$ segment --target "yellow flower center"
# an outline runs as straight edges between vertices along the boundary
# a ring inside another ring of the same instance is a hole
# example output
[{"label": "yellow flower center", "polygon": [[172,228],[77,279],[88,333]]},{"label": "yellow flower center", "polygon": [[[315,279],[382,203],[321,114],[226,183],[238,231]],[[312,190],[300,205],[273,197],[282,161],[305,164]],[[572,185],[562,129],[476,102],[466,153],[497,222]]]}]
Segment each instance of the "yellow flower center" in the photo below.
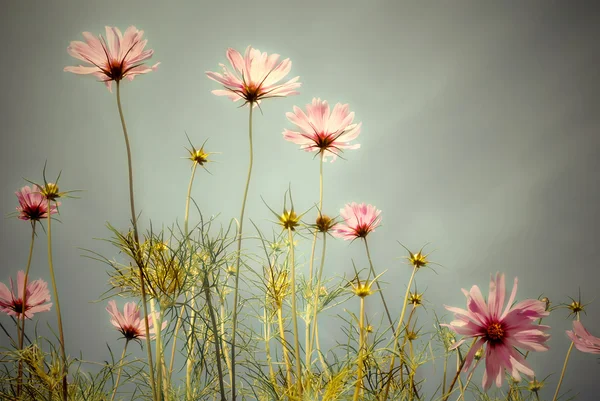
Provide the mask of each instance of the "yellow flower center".
[{"label": "yellow flower center", "polygon": [[489,325],[488,324],[486,336],[489,342],[497,342],[501,341],[504,336],[504,329],[503,329],[501,324],[496,322]]}]

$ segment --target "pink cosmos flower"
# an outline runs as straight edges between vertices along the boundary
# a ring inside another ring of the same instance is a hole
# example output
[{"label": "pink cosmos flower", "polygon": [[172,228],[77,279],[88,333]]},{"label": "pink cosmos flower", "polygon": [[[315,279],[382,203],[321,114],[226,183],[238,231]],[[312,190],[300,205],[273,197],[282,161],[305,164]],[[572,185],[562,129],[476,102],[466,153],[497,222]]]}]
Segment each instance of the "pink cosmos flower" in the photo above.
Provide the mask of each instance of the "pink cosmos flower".
[{"label": "pink cosmos flower", "polygon": [[574,344],[577,349],[583,352],[596,354],[600,354],[600,338],[592,336],[584,327],[580,321],[573,321],[573,331],[565,331]]},{"label": "pink cosmos flower", "polygon": [[457,320],[443,326],[448,327],[458,334],[465,336],[462,340],[455,344],[452,349],[458,348],[468,337],[477,339],[466,356],[464,370],[468,370],[473,360],[475,354],[482,346],[486,345],[485,356],[486,369],[483,378],[483,386],[487,391],[493,380],[499,388],[503,381],[503,369],[508,370],[514,379],[520,380],[520,372],[530,377],[535,374],[515,347],[533,351],[544,351],[549,350],[545,343],[550,336],[543,332],[550,327],[535,324],[535,320],[549,315],[544,302],[532,299],[525,300],[512,306],[516,295],[518,281],[515,277],[513,288],[506,307],[503,312],[505,297],[505,279],[504,275],[497,274],[495,280],[492,276],[489,287],[489,296],[487,304],[478,286],[474,285],[469,292],[462,290],[467,298],[467,310],[453,307],[445,306],[447,310],[454,313]]},{"label": "pink cosmos flower", "polygon": [[337,237],[346,240],[351,240],[357,238],[364,238],[380,224],[381,218],[379,217],[381,210],[376,209],[374,205],[358,204],[353,202],[353,203],[345,205],[343,209],[340,210],[340,216],[344,219],[344,223],[339,223],[334,226],[332,234]]},{"label": "pink cosmos flower", "polygon": [[17,287],[15,292],[13,280],[10,277],[10,291],[5,284],[0,282],[0,311],[4,312],[11,316],[21,318],[24,311],[25,317],[31,319],[35,313],[44,312],[51,310],[52,303],[49,303],[50,299],[50,294],[46,282],[40,279],[32,281],[28,281],[26,289],[25,304],[23,308],[23,289],[25,278],[24,270],[17,273]]},{"label": "pink cosmos flower", "polygon": [[306,105],[307,114],[300,107],[294,106],[294,112],[286,113],[288,120],[297,126],[300,131],[291,131],[286,129],[283,133],[284,139],[299,145],[307,152],[316,151],[323,154],[324,159],[328,156],[333,156],[332,162],[336,160],[338,154],[344,149],[358,149],[361,144],[350,144],[350,142],[358,137],[362,123],[352,123],[354,118],[354,112],[349,112],[349,105],[337,103],[331,113],[327,101],[323,101],[319,98],[313,98],[312,104]]},{"label": "pink cosmos flower", "polygon": [[263,99],[274,97],[284,97],[299,94],[294,90],[302,85],[297,82],[298,76],[284,83],[279,83],[291,70],[292,63],[288,58],[277,64],[280,55],[263,53],[259,50],[248,46],[243,57],[237,50],[230,48],[226,51],[227,57],[234,71],[229,70],[223,64],[219,64],[223,70],[222,74],[207,71],[206,75],[211,79],[225,86],[225,90],[213,90],[212,93],[219,96],[226,96],[234,102],[243,99],[245,104],[250,103],[255,107]]},{"label": "pink cosmos flower", "polygon": [[[139,340],[145,339],[145,324],[143,318],[137,305],[135,302],[129,302],[125,304],[123,314],[119,311],[114,300],[110,300],[106,309],[112,317],[110,321],[113,326],[122,333],[127,340],[141,339]],[[153,320],[151,315],[148,315],[148,319],[151,337],[152,339],[154,338],[155,330],[153,326]],[[161,331],[167,326],[166,320],[162,325]]]},{"label": "pink cosmos flower", "polygon": [[[15,193],[19,202],[19,206],[15,209],[19,212],[18,219],[25,220],[38,221],[41,219],[48,218],[48,201],[41,193],[41,188],[34,184],[32,188],[25,186]],[[50,214],[57,214],[57,207],[61,202],[51,203],[50,210]]]},{"label": "pink cosmos flower", "polygon": [[108,89],[112,92],[111,87],[112,81],[118,82],[126,77],[130,82],[137,75],[143,74],[156,70],[160,62],[150,67],[143,64],[153,55],[153,50],[144,50],[147,40],[142,40],[143,33],[134,26],[127,27],[124,36],[118,28],[105,26],[106,39],[100,35],[96,37],[88,32],[82,32],[86,42],[72,41],[67,50],[70,55],[89,64],[85,66],[66,66],[64,71],[80,74],[92,74],[105,83]]}]

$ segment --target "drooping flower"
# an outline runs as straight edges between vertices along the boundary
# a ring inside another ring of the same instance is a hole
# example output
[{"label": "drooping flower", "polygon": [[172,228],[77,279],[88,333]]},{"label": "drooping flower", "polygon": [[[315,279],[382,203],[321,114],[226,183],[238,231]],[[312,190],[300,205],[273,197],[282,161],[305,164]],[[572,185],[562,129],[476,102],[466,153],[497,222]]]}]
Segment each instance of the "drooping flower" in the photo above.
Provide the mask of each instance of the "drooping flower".
[{"label": "drooping flower", "polygon": [[[127,340],[145,339],[145,324],[139,308],[135,302],[129,302],[125,304],[123,314],[118,309],[114,300],[110,300],[106,309],[112,317],[110,321],[113,326],[119,331],[120,331]],[[153,326],[153,320],[151,315],[148,316],[149,331],[152,339],[154,338],[155,330]],[[161,330],[164,330],[167,325],[167,321],[163,322]]]},{"label": "drooping flower", "polygon": [[299,131],[284,130],[283,135],[285,139],[301,146],[302,149],[308,152],[316,151],[322,155],[325,161],[327,156],[332,156],[332,162],[336,160],[339,153],[345,149],[358,149],[361,144],[349,144],[360,135],[361,123],[353,123],[354,112],[350,112],[348,104],[337,103],[331,112],[327,101],[323,101],[319,98],[313,98],[312,104],[306,105],[306,112],[294,105],[294,112],[286,113],[287,119],[298,127]]},{"label": "drooping flower", "polygon": [[223,85],[225,89],[212,91],[213,95],[226,96],[234,102],[243,99],[245,104],[250,102],[254,108],[263,99],[275,97],[284,97],[299,94],[296,90],[302,84],[297,82],[299,78],[298,76],[284,83],[279,83],[291,70],[292,63],[288,58],[278,63],[280,55],[276,54],[269,55],[265,52],[261,53],[260,50],[248,46],[243,57],[236,49],[228,48],[226,55],[234,71],[230,71],[224,64],[219,64],[223,70],[222,74],[208,71],[205,73],[209,78]]},{"label": "drooping flower", "polygon": [[70,55],[89,64],[85,66],[66,66],[64,71],[80,74],[92,74],[104,82],[111,92],[112,81],[118,82],[125,78],[131,81],[137,75],[144,74],[156,70],[159,63],[154,64],[151,68],[143,63],[153,55],[153,50],[144,50],[147,40],[142,39],[144,31],[140,31],[134,26],[129,26],[123,35],[118,28],[105,26],[106,38],[101,35],[96,37],[89,32],[82,32],[86,42],[72,41],[67,50]]},{"label": "drooping flower", "polygon": [[[19,202],[19,206],[15,209],[19,212],[18,219],[25,220],[38,221],[41,219],[48,218],[48,201],[42,194],[42,190],[38,185],[33,185],[33,187],[25,186],[15,193]],[[50,209],[50,214],[57,214],[57,206],[61,205],[57,201],[55,204],[51,204]]]},{"label": "drooping flower", "polygon": [[574,344],[577,349],[583,352],[587,353],[600,354],[600,338],[592,336],[584,327],[580,321],[573,321],[573,331],[565,331]]},{"label": "drooping flower", "polygon": [[10,291],[5,284],[0,282],[0,311],[4,312],[11,316],[19,318],[25,313],[25,317],[31,319],[35,313],[50,311],[52,305],[49,291],[46,282],[40,279],[31,281],[28,280],[25,299],[25,308],[23,300],[23,288],[25,279],[25,275],[24,271],[18,271],[17,276],[16,292],[12,278],[10,278]]},{"label": "drooping flower", "polygon": [[470,338],[477,339],[465,359],[464,371],[468,370],[474,358],[475,352],[485,345],[485,360],[486,368],[483,378],[483,387],[487,390],[494,380],[497,387],[501,387],[505,368],[515,380],[520,380],[520,372],[532,378],[534,373],[516,347],[531,351],[544,351],[549,350],[545,343],[550,336],[543,332],[550,327],[536,324],[535,320],[549,315],[543,301],[528,299],[511,306],[515,299],[518,281],[515,277],[513,288],[506,307],[503,312],[505,297],[505,276],[498,274],[490,279],[489,296],[487,304],[478,286],[474,285],[468,293],[464,288],[463,292],[467,298],[467,310],[454,307],[445,306],[447,310],[454,313],[457,320],[445,325],[464,338],[453,346],[453,350]]},{"label": "drooping flower", "polygon": [[380,224],[381,218],[379,217],[381,210],[376,209],[376,207],[372,205],[367,205],[364,203],[358,204],[354,202],[346,205],[343,209],[340,210],[340,215],[344,220],[344,222],[336,224],[333,230],[333,235],[344,240],[351,240],[357,238],[364,238]]}]

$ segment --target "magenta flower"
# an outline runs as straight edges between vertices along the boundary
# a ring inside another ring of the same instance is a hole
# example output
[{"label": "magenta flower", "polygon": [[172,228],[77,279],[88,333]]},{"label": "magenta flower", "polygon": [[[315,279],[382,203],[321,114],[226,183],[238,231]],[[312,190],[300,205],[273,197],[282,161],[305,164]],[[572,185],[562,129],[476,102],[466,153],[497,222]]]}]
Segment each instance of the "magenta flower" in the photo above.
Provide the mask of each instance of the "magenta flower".
[{"label": "magenta flower", "polygon": [[21,318],[24,311],[25,317],[31,319],[35,313],[44,312],[51,310],[52,303],[49,303],[50,299],[50,294],[46,282],[40,279],[32,281],[28,281],[26,289],[25,306],[23,300],[23,289],[25,277],[24,270],[17,273],[17,287],[15,292],[13,280],[10,277],[10,291],[5,284],[0,282],[0,311],[4,312],[11,316]]},{"label": "magenta flower", "polygon": [[[112,317],[110,321],[113,326],[122,333],[127,340],[141,339],[145,339],[145,324],[143,318],[137,305],[135,302],[129,302],[125,304],[123,314],[119,311],[114,300],[110,300],[106,309]],[[148,315],[148,319],[151,337],[152,339],[154,338],[155,330],[153,326],[153,320],[151,315]],[[162,325],[162,331],[167,325],[166,320]]]},{"label": "magenta flower", "polygon": [[565,331],[574,344],[577,349],[583,352],[587,353],[600,354],[600,338],[592,336],[584,327],[580,321],[573,321],[573,331]]},{"label": "magenta flower", "polygon": [[291,70],[292,63],[288,58],[277,64],[280,55],[263,53],[258,50],[248,46],[243,57],[237,50],[231,48],[227,49],[227,57],[234,71],[229,71],[223,64],[219,64],[223,70],[222,74],[207,71],[206,75],[211,79],[223,85],[225,90],[213,90],[212,93],[219,96],[228,96],[233,102],[243,99],[245,104],[250,103],[254,106],[263,99],[275,97],[284,97],[299,94],[294,90],[302,85],[297,82],[298,76],[284,83],[279,83]]},{"label": "magenta flower", "polygon": [[[48,218],[48,200],[42,195],[40,186],[33,185],[33,189],[28,186],[25,186],[15,193],[19,202],[19,206],[15,209],[19,212],[18,219],[25,220],[38,221],[41,219]],[[50,209],[50,214],[57,214],[57,206],[61,205],[57,201],[55,204],[51,204]]]},{"label": "magenta flower", "polygon": [[506,307],[503,312],[505,297],[505,279],[504,275],[497,274],[495,279],[491,278],[487,304],[478,286],[474,285],[469,292],[462,290],[467,298],[467,310],[453,307],[445,306],[447,310],[454,313],[457,320],[445,325],[458,334],[465,336],[462,340],[455,344],[452,349],[458,348],[468,337],[477,339],[466,356],[464,370],[468,370],[477,351],[486,344],[485,357],[486,369],[483,378],[483,386],[487,391],[493,380],[499,388],[503,381],[503,370],[506,369],[514,379],[520,380],[520,372],[532,378],[534,373],[520,353],[516,350],[516,346],[530,351],[544,351],[549,350],[545,343],[550,336],[543,332],[550,327],[535,324],[535,320],[549,315],[544,302],[532,299],[524,300],[511,307],[516,295],[518,279],[514,278],[514,285]]},{"label": "magenta flower", "polygon": [[291,131],[286,129],[283,133],[284,139],[299,145],[304,150],[308,152],[316,151],[323,154],[324,159],[328,156],[333,156],[332,163],[336,159],[338,154],[344,149],[358,149],[361,144],[350,144],[350,142],[358,137],[362,123],[353,123],[354,112],[349,112],[348,104],[337,103],[331,113],[327,101],[323,101],[319,98],[313,98],[312,104],[306,105],[307,114],[300,107],[294,106],[294,112],[286,113],[287,119],[298,127],[300,131]]},{"label": "magenta flower", "polygon": [[124,36],[118,28],[106,26],[106,39],[100,35],[96,37],[88,32],[82,32],[86,42],[72,41],[67,50],[70,55],[89,64],[88,66],[66,66],[64,71],[80,74],[92,74],[105,83],[108,89],[112,92],[111,87],[112,81],[120,82],[125,77],[131,81],[137,75],[144,74],[155,70],[160,62],[150,67],[143,64],[153,55],[153,50],[144,50],[147,40],[142,40],[143,32],[132,26],[128,27]]},{"label": "magenta flower", "polygon": [[339,223],[334,226],[332,234],[337,237],[346,240],[351,240],[357,238],[364,238],[380,224],[381,220],[379,216],[382,211],[377,209],[372,205],[360,204],[354,203],[348,204],[340,211],[340,216],[344,219],[344,223]]}]

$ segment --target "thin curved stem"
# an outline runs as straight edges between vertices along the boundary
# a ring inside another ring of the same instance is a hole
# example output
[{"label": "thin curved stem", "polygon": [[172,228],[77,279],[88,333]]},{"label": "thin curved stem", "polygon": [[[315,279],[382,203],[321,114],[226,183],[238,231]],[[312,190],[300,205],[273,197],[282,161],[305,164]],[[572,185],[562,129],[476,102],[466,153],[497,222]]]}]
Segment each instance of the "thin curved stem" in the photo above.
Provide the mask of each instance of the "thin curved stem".
[{"label": "thin curved stem", "polygon": [[457,401],[464,400],[464,397],[465,391],[467,388],[470,382],[474,372],[480,361],[481,360],[477,360],[473,368],[469,374],[465,383],[462,387],[461,385],[461,393]]},{"label": "thin curved stem", "polygon": [[243,227],[244,215],[248,191],[250,183],[253,163],[253,149],[252,130],[253,102],[249,102],[249,110],[249,164],[247,177],[240,216],[238,238],[236,268],[235,275],[234,298],[231,346],[231,369],[232,375],[231,380],[232,396],[232,400],[236,401],[236,388],[235,365],[235,353],[236,339],[237,323],[239,288],[239,277],[241,257],[241,250]]},{"label": "thin curved stem", "polygon": [[572,351],[574,344],[572,341],[567,352],[563,366],[557,387],[552,401],[556,401],[557,400],[561,385],[564,378],[567,366],[571,351]]},{"label": "thin curved stem", "polygon": [[[54,294],[56,311],[57,311],[57,321],[59,332],[59,340],[61,348],[62,366],[62,393],[63,401],[67,401],[67,381],[68,369],[65,348],[64,334],[57,287],[56,282],[53,264],[52,255],[51,223],[51,217],[49,214],[48,221],[47,237],[48,239],[48,258],[49,270]],[[47,202],[48,210],[49,212],[51,209],[51,201],[49,198]]]},{"label": "thin curved stem", "polygon": [[360,297],[360,304],[359,327],[359,352],[357,360],[357,380],[353,397],[353,401],[358,401],[360,393],[362,388],[363,374],[362,370],[364,349],[364,318],[365,310],[364,312],[365,301],[364,297]]},{"label": "thin curved stem", "polygon": [[180,329],[182,320],[182,316],[184,309],[185,305],[181,305],[181,311],[177,319],[176,324],[174,331],[173,337],[173,341],[170,359],[169,368],[169,379],[171,382],[174,366],[174,361],[177,341],[179,329]]},{"label": "thin curved stem", "polygon": [[[460,363],[459,368],[458,366],[457,371],[450,385],[447,393],[443,396],[442,401],[446,401],[449,397],[458,378],[466,362],[466,358],[464,358]],[[475,344],[477,340],[475,337],[469,348],[469,351]]]},{"label": "thin curved stem", "polygon": [[[191,198],[191,192],[198,163],[194,162],[192,167],[192,171],[189,184],[186,198],[186,202],[184,220],[184,231],[186,246],[190,253],[189,260],[190,258],[190,267],[193,260],[189,237],[190,236],[189,229],[189,213]],[[188,401],[191,401],[192,397],[191,392],[191,373],[193,369],[193,365],[194,343],[192,339],[193,328],[190,326],[190,335],[188,341],[188,358],[186,358],[186,392]],[[192,327],[195,321],[195,310],[192,309],[190,323]],[[185,295],[187,299],[193,297],[193,288]],[[182,314],[183,312],[183,305],[182,307]]]},{"label": "thin curved stem", "polygon": [[[402,326],[406,310],[406,308],[410,291],[417,269],[416,265],[413,270],[406,289],[403,305],[398,325],[394,333],[394,351],[392,355],[392,359],[390,363],[389,369],[389,375],[386,386],[383,400],[387,400],[392,379],[391,377],[393,369],[395,362],[395,355],[397,350],[398,344],[398,337],[402,330]],[[365,243],[366,245],[366,238]]]},{"label": "thin curved stem", "polygon": [[[381,297],[388,320],[391,328],[393,329],[393,322],[391,318],[391,314],[390,313],[383,295],[383,292],[378,281],[379,280],[376,280],[376,284],[379,291],[378,291]],[[363,237],[367,255],[370,267],[371,274],[375,277],[377,276],[376,272],[375,272],[370,253],[368,245],[367,238]]]},{"label": "thin curved stem", "polygon": [[114,401],[118,388],[123,368],[123,361],[125,357],[127,348],[130,339],[126,339],[126,341],[120,360],[120,364],[115,385],[112,396],[111,397],[111,401]]},{"label": "thin curved stem", "polygon": [[[133,172],[131,151],[127,129],[122,109],[120,97],[120,81],[116,81],[117,103],[120,118],[126,147],[128,164],[129,189],[130,205],[134,236],[136,247],[139,247],[139,237],[137,225],[137,217],[135,211],[133,180]],[[151,388],[154,401],[157,397],[155,382],[153,362],[149,330],[149,326],[147,306],[147,301],[144,276],[143,265],[139,259],[139,255],[136,255],[135,261],[139,269],[139,274],[144,320],[146,344],[147,353]]]},{"label": "thin curved stem", "polygon": [[204,283],[204,290],[212,326],[212,329],[215,343],[215,347],[216,359],[219,383],[219,387],[221,396],[221,401],[226,401],[225,392],[223,381],[223,374],[221,362],[220,338],[215,315],[213,307],[207,279],[205,276]]},{"label": "thin curved stem", "polygon": [[[305,363],[308,368],[310,365],[309,360],[311,356],[314,338],[314,327],[310,336],[310,320],[308,320],[306,324],[305,334],[306,348]],[[323,191],[323,154],[321,154],[320,163],[319,190],[319,202],[318,217],[322,217]],[[311,250],[311,255],[309,265],[309,283],[313,285],[313,267],[318,231],[315,229]],[[323,249],[321,261],[321,271],[322,273],[325,252]],[[320,284],[317,285],[316,295],[317,293],[316,301],[318,301],[318,294],[320,290]],[[314,312],[313,325],[315,322],[317,312],[316,308]],[[321,277],[319,272],[319,283],[320,283]],[[315,303],[315,308],[317,304]]]},{"label": "thin curved stem", "polygon": [[326,233],[323,233],[323,246],[321,260],[321,265],[319,271],[317,280],[316,291],[314,291],[314,298],[313,303],[314,311],[312,325],[312,332],[310,337],[309,346],[307,349],[306,365],[309,366],[311,365],[310,360],[312,352],[313,345],[315,340],[317,324],[318,305],[319,301],[319,296],[322,278],[325,257],[326,247]]},{"label": "thin curved stem", "polygon": [[[24,344],[25,320],[25,316],[27,301],[27,290],[28,278],[31,265],[35,236],[35,231],[36,223],[35,219],[32,223],[32,230],[28,260],[24,277],[24,280],[22,292],[23,296],[22,302],[21,327],[19,331],[19,327],[18,323],[17,326],[19,337],[19,350],[22,351]],[[22,358],[19,358],[18,372],[17,385],[17,396],[21,396],[21,389],[23,370],[23,363]],[[50,219],[50,212],[49,217]]]},{"label": "thin curved stem", "polygon": [[285,338],[285,332],[283,323],[282,308],[280,305],[277,310],[279,331],[283,351],[285,366],[286,364],[286,378],[288,390],[290,388],[292,383],[291,368],[291,362],[290,364],[287,342]]},{"label": "thin curved stem", "polygon": [[290,259],[291,281],[291,294],[292,314],[292,318],[294,334],[294,350],[296,366],[297,383],[298,391],[298,396],[301,397],[302,393],[302,387],[301,364],[299,345],[296,300],[295,266],[294,248],[292,232],[292,229],[288,227],[288,239],[290,246]]}]

